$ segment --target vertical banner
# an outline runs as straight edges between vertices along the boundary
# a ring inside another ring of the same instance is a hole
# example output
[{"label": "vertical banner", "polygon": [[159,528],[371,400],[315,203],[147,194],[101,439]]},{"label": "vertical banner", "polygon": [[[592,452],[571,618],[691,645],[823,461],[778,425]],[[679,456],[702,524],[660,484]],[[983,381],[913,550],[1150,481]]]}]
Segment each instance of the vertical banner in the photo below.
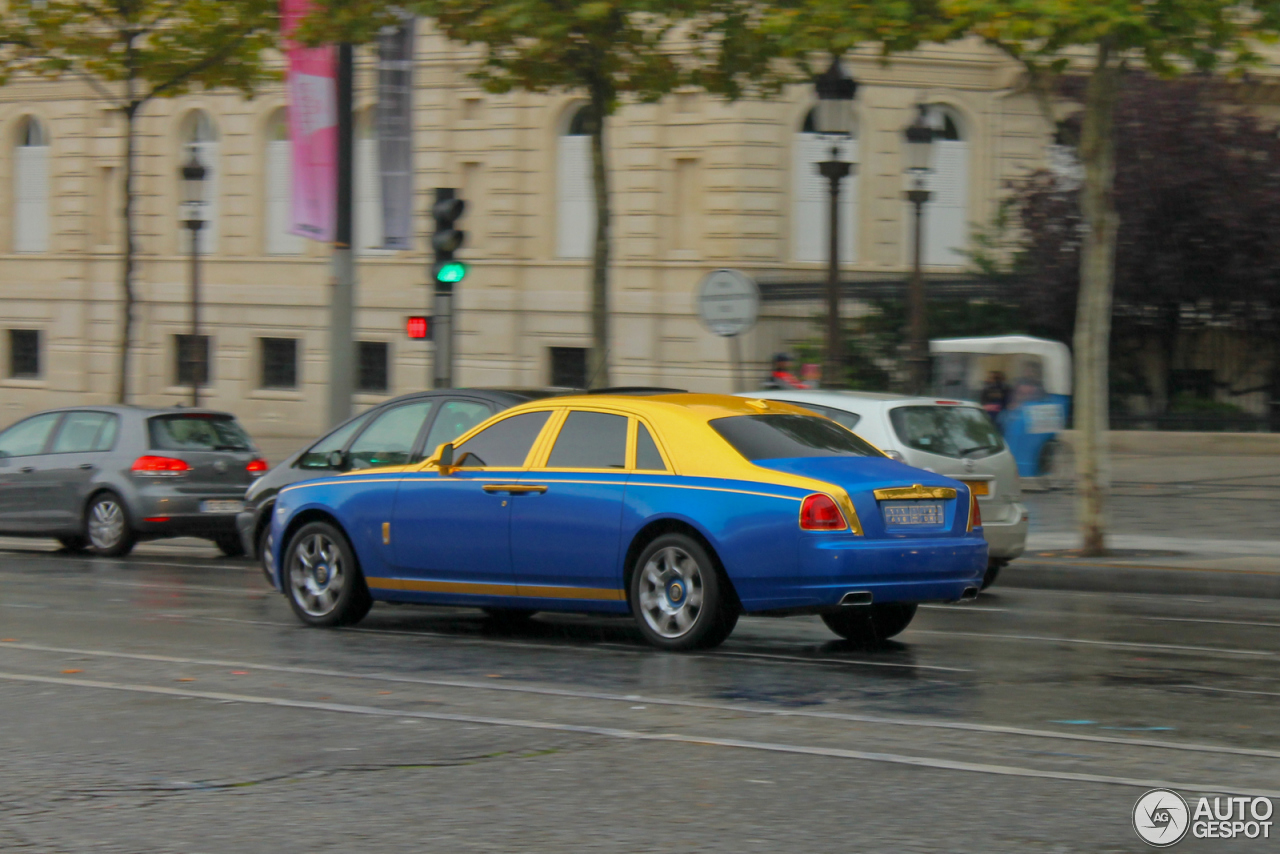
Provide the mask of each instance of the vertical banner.
[{"label": "vertical banner", "polygon": [[309,10],[311,0],[281,0],[282,31],[286,42],[290,133],[292,144],[292,206],[290,232],[314,240],[328,242],[334,240],[337,200],[337,160],[336,49],[331,46],[309,48],[289,42],[289,36]]},{"label": "vertical banner", "polygon": [[414,53],[414,17],[405,15],[398,26],[385,28],[379,37],[377,123],[383,225],[382,248],[404,250],[412,248],[413,182],[412,157],[412,72]]}]

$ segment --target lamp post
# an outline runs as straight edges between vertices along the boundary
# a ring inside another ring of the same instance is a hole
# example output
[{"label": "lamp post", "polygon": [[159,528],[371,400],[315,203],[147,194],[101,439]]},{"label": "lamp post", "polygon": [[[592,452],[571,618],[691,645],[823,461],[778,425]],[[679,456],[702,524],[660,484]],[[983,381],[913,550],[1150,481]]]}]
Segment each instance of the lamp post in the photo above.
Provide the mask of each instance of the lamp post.
[{"label": "lamp post", "polygon": [[183,223],[191,233],[190,251],[191,269],[191,327],[186,351],[183,355],[187,363],[191,381],[191,405],[197,408],[200,404],[200,385],[203,378],[205,357],[200,346],[200,325],[199,308],[200,304],[199,253],[198,236],[204,224],[203,211],[205,203],[205,182],[207,171],[197,156],[196,145],[189,146],[189,159],[180,169],[182,188]]},{"label": "lamp post", "polygon": [[826,296],[827,320],[825,357],[823,366],[822,385],[828,387],[838,387],[844,384],[842,365],[842,329],[840,308],[839,251],[839,192],[841,180],[851,174],[855,166],[839,159],[838,136],[851,137],[853,129],[852,103],[857,89],[857,82],[845,73],[837,56],[833,56],[830,68],[814,80],[818,103],[815,113],[815,129],[819,134],[832,137],[829,159],[818,164],[818,172],[829,181],[829,245]]},{"label": "lamp post", "polygon": [[923,206],[929,201],[931,193],[924,188],[924,178],[930,170],[930,151],[934,136],[934,129],[928,124],[925,105],[920,104],[915,119],[904,131],[907,171],[912,178],[912,185],[905,195],[914,208],[913,265],[909,288],[909,391],[914,394],[924,394],[928,390],[930,367],[926,307],[922,265],[923,224],[922,219]]}]

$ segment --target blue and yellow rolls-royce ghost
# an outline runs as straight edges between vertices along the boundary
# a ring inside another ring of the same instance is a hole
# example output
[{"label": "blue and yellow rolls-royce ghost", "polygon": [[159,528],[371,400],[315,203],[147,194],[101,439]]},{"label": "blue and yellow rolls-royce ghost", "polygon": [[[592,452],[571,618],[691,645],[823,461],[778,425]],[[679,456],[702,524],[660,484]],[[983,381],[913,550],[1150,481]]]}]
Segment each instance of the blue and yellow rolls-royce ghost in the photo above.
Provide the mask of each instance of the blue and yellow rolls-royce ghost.
[{"label": "blue and yellow rolls-royce ghost", "polygon": [[839,424],[794,405],[719,395],[661,393],[647,396],[586,395],[529,402],[494,416],[414,465],[365,470],[289,486],[280,491],[272,519],[276,583],[302,622],[323,626],[355,623],[378,600],[483,607],[496,620],[520,620],[540,610],[630,613],[648,642],[672,650],[713,646],[726,639],[742,613],[817,613],[837,635],[865,642],[901,633],[922,601],[952,601],[975,596],[988,560],[977,505],[964,483],[899,464]]}]

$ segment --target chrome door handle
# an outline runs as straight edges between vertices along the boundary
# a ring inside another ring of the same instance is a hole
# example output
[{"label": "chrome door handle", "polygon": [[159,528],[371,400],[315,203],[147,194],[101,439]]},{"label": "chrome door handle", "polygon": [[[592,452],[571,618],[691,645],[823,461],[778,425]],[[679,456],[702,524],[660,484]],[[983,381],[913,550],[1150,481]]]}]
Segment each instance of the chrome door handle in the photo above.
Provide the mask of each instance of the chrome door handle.
[{"label": "chrome door handle", "polygon": [[36,468],[29,466],[20,468],[20,472],[25,474],[34,472]]},{"label": "chrome door handle", "polygon": [[82,470],[91,470],[95,468],[94,464],[90,463],[85,463],[78,466]]},{"label": "chrome door handle", "polygon": [[546,485],[505,484],[484,484],[482,487],[483,491],[491,493],[504,492],[512,494],[539,493],[544,493],[548,490]]}]

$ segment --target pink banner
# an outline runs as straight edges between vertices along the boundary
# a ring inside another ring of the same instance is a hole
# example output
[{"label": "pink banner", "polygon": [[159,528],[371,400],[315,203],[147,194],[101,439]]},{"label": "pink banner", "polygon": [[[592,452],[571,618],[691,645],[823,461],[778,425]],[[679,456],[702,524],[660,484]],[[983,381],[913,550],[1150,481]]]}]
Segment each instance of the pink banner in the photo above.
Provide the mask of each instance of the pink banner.
[{"label": "pink banner", "polygon": [[336,87],[337,53],[333,46],[309,48],[296,45],[288,41],[288,36],[310,10],[310,0],[281,0],[282,27],[287,49],[290,136],[292,143],[292,233],[319,241],[333,241],[336,217],[337,127]]}]

